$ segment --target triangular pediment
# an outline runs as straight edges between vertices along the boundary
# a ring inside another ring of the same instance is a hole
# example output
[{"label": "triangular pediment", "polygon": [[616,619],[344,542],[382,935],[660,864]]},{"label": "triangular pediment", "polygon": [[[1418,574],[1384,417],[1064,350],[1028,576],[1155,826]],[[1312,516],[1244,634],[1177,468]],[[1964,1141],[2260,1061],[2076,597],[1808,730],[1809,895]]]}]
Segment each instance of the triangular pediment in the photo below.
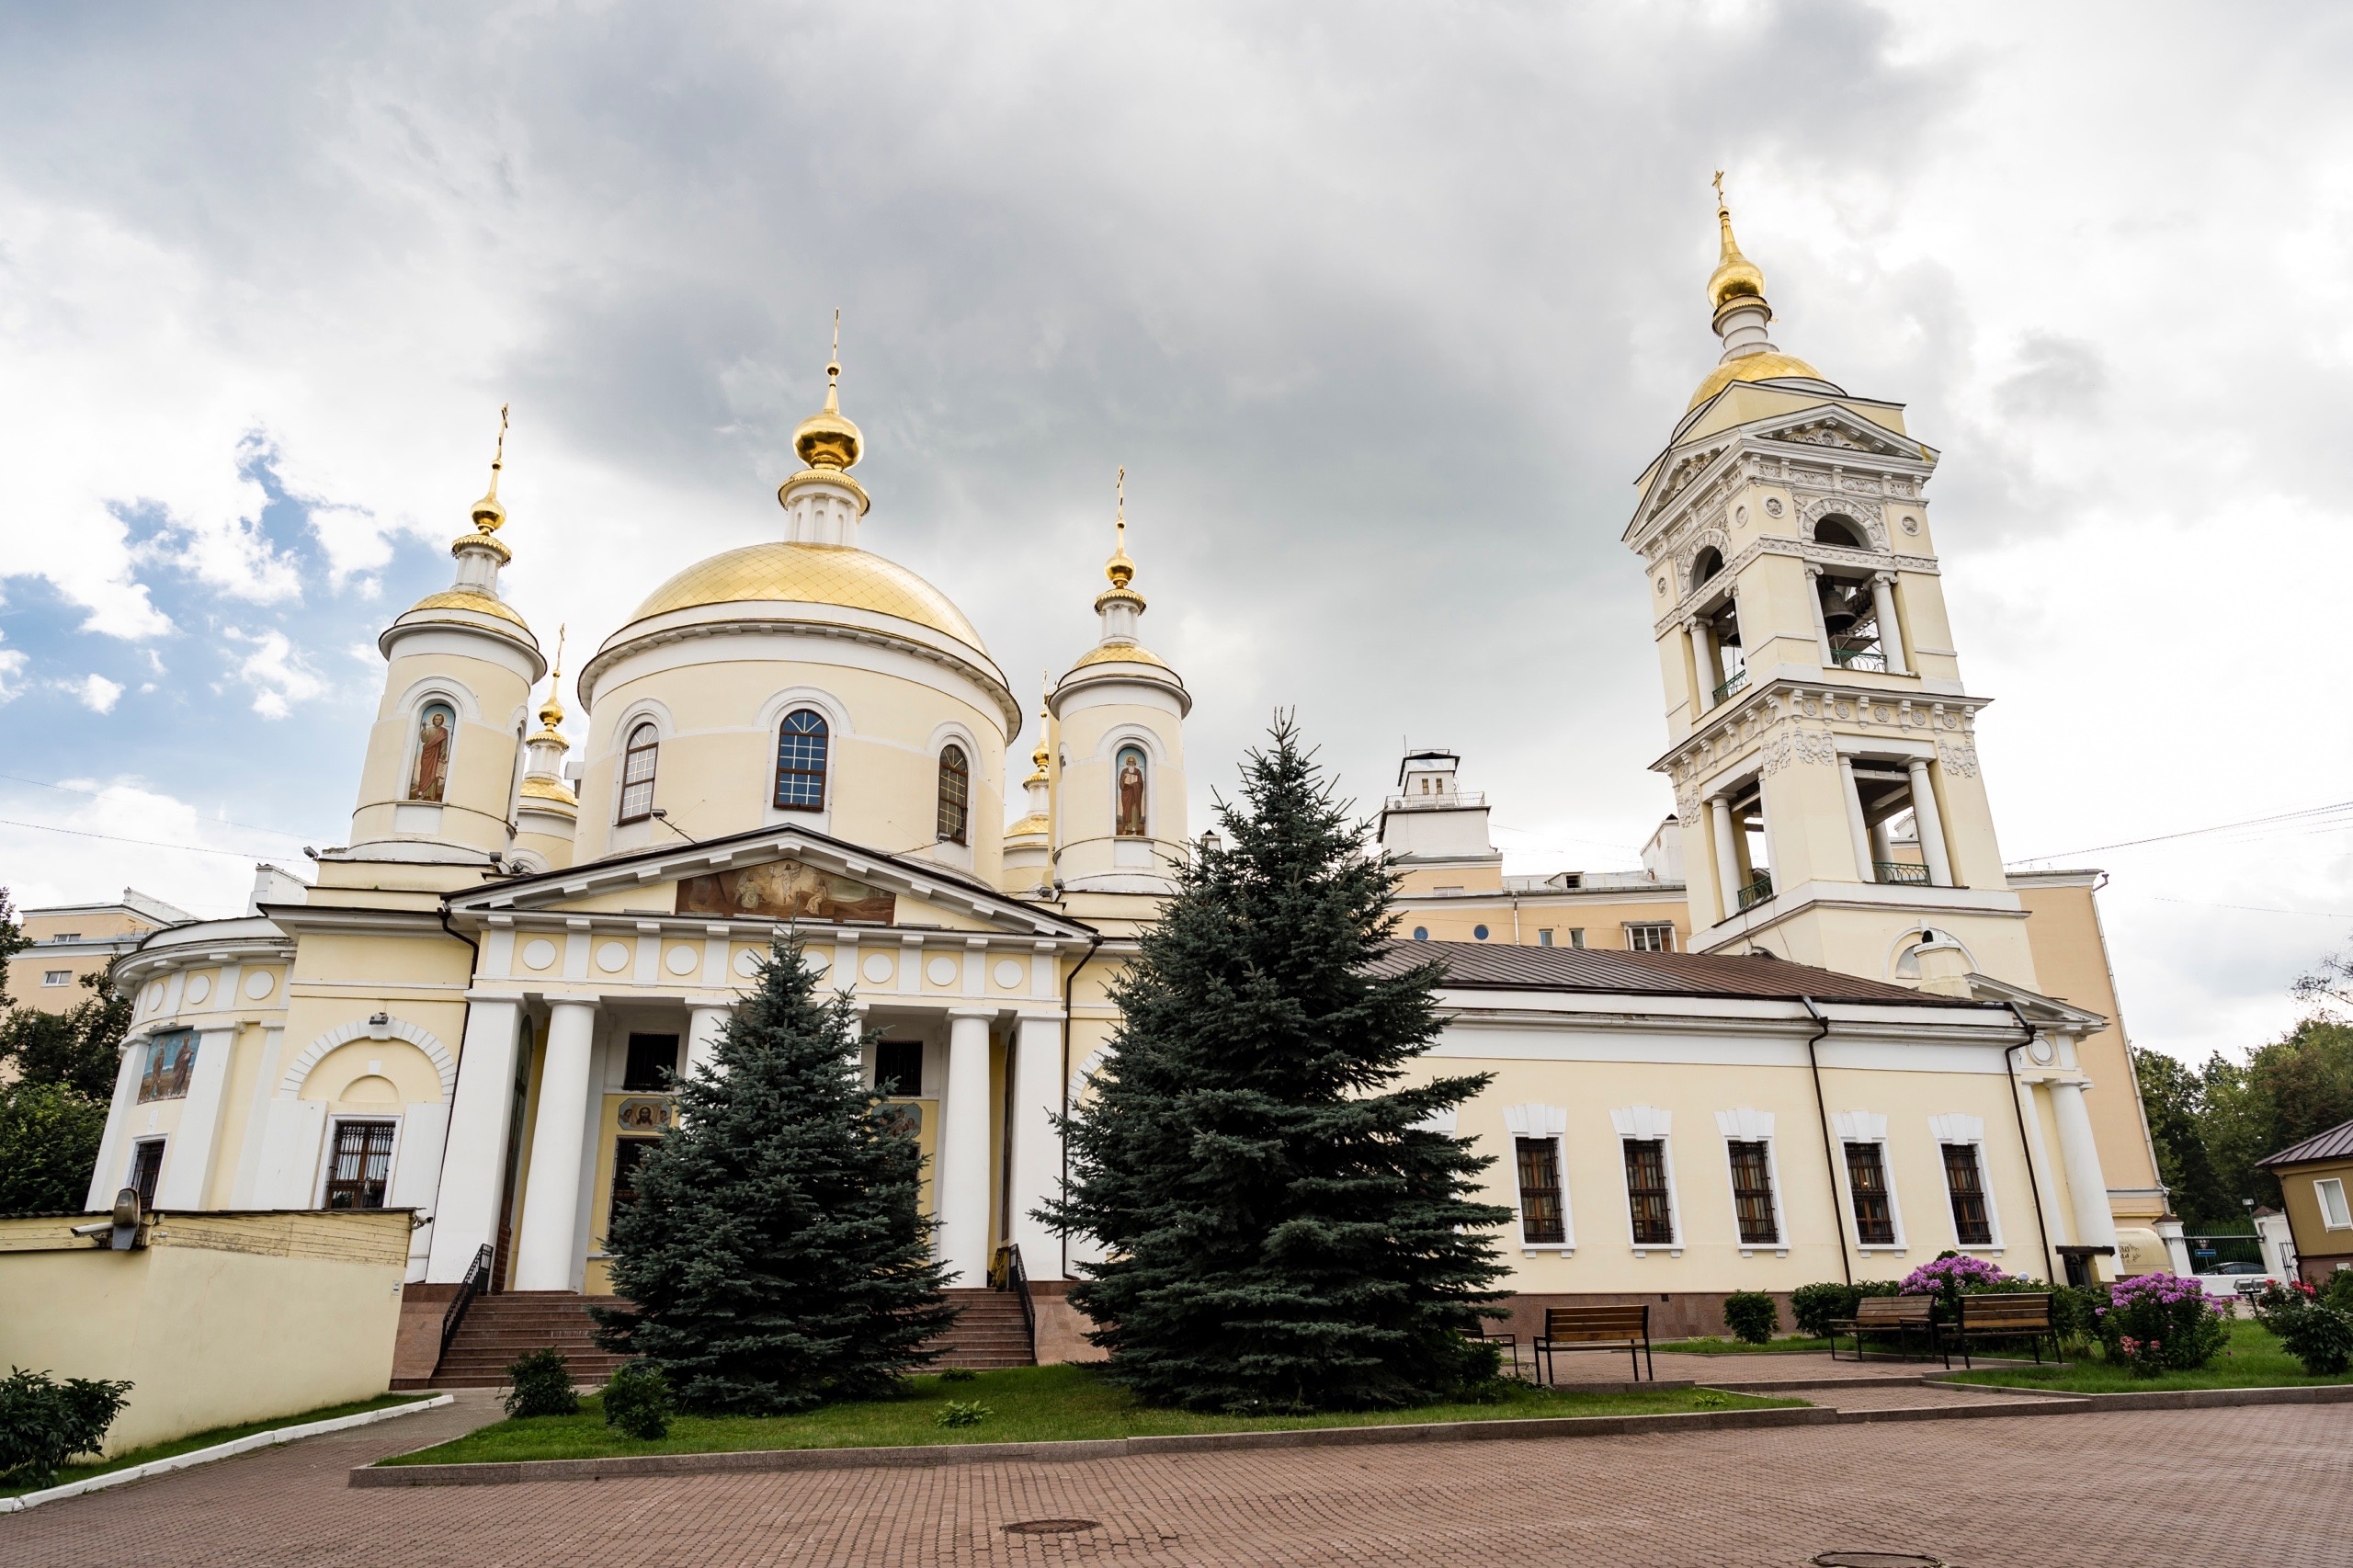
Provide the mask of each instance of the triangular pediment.
[{"label": "triangular pediment", "polygon": [[1003,894],[960,872],[907,858],[876,853],[821,833],[789,825],[770,827],[721,839],[620,856],[564,869],[509,879],[449,897],[452,914],[512,912],[602,914],[622,912],[735,920],[756,919],[808,925],[941,928],[1055,937],[1091,937],[1092,926]]},{"label": "triangular pediment", "polygon": [[2106,1016],[1972,971],[1965,977],[1973,1000],[2015,1007],[2029,1026],[2040,1031],[2082,1036],[2105,1028],[2110,1021]]},{"label": "triangular pediment", "polygon": [[1752,423],[1742,433],[1752,438],[1858,453],[1870,457],[1916,463],[1931,460],[1926,447],[1834,403],[1823,403],[1791,415]]}]

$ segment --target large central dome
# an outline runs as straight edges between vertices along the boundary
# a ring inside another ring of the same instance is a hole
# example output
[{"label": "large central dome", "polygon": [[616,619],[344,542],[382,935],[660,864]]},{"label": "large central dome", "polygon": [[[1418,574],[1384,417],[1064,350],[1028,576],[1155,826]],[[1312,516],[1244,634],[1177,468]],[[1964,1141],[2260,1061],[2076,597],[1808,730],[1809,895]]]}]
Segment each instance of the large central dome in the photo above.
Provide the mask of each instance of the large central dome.
[{"label": "large central dome", "polygon": [[943,593],[911,571],[885,558],[852,546],[770,540],[726,551],[685,569],[657,588],[634,612],[633,621],[687,608],[754,600],[857,608],[905,620],[949,636],[985,654],[985,644],[976,629]]}]

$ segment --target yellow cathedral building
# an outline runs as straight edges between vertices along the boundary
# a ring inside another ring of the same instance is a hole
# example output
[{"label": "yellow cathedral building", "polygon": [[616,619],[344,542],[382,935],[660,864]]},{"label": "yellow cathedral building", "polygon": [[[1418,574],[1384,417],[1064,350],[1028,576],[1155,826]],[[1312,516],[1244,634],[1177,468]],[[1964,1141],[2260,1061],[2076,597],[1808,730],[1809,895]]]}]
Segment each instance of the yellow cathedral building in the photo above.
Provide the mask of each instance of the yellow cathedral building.
[{"label": "yellow cathedral building", "polygon": [[[775,537],[681,566],[581,662],[571,689],[586,723],[574,758],[543,641],[499,593],[509,552],[496,477],[453,547],[455,579],[383,628],[384,694],[359,767],[348,845],[320,853],[315,883],[269,882],[244,918],[178,924],[146,936],[115,971],[137,1008],[88,1203],[104,1210],[127,1186],[164,1214],[410,1210],[399,1375],[433,1379],[442,1349],[422,1330],[462,1288],[561,1307],[608,1290],[604,1237],[642,1150],[671,1124],[666,1074],[696,1070],[779,926],[790,925],[872,1033],[864,1066],[909,1107],[925,1150],[938,1250],[974,1304],[1017,1250],[1039,1311],[1029,1352],[1048,1360],[1087,1353],[1062,1292],[1090,1249],[1031,1218],[1064,1169],[1053,1119],[1116,1064],[1108,987],[1152,924],[1188,844],[1185,680],[1141,641],[1146,608],[1120,516],[1094,643],[1048,686],[1035,727],[981,633],[947,594],[869,545],[862,433],[841,411],[834,363],[823,409],[800,426]],[[1741,254],[1720,202],[1722,262],[1707,284],[1721,354],[1642,476],[1625,538],[1653,616],[1674,808],[1632,872],[1508,876],[1451,752],[1405,756],[1378,828],[1402,875],[1396,964],[1443,959],[1445,1029],[1427,1070],[1495,1075],[1449,1129],[1493,1155],[1488,1197],[1516,1211],[1499,1240],[1519,1312],[1570,1301],[1650,1301],[1660,1330],[1715,1331],[1726,1292],[1897,1275],[1955,1248],[2041,1278],[2087,1279],[2188,1263],[2154,1169],[2093,898],[2096,872],[2006,872],[1975,733],[1990,699],[1966,687],[1946,612],[1927,491],[1938,460],[1892,402],[1850,392],[1773,344],[1762,272]]]}]

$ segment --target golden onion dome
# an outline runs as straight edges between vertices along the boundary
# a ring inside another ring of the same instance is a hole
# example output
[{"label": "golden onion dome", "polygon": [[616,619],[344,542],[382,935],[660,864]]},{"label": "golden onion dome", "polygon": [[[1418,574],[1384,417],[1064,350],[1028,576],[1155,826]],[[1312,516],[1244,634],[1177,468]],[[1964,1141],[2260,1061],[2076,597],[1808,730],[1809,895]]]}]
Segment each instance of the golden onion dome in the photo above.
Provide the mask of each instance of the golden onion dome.
[{"label": "golden onion dome", "polygon": [[984,653],[986,647],[976,629],[943,593],[914,573],[888,559],[852,546],[769,540],[725,551],[685,569],[654,590],[635,610],[633,621],[683,609],[734,603],[785,603],[813,607],[840,606],[892,617],[944,634]]},{"label": "golden onion dome", "polygon": [[1687,405],[1687,412],[1695,409],[1734,382],[1755,382],[1789,378],[1804,378],[1833,385],[1817,369],[1800,358],[1770,349],[1720,364],[1701,383]]},{"label": "golden onion dome", "polygon": [[1742,254],[1735,240],[1728,210],[1719,199],[1720,263],[1708,280],[1707,290],[1711,308],[1720,312],[1733,300],[1745,298],[1763,302],[1765,280],[1762,270]]},{"label": "golden onion dome", "polygon": [[426,596],[411,608],[409,614],[439,609],[457,609],[492,616],[507,621],[523,630],[525,637],[536,647],[536,639],[531,637],[527,624],[519,614],[501,600],[479,592],[462,589],[453,589]]},{"label": "golden onion dome", "polygon": [[1051,825],[1050,819],[1041,813],[1030,813],[1010,824],[1005,831],[1005,837],[1009,838],[1027,836],[1032,835],[1042,835],[1049,832]]},{"label": "golden onion dome", "polygon": [[855,466],[862,454],[862,435],[858,426],[840,413],[837,381],[841,367],[836,359],[827,365],[828,384],[823,410],[799,425],[794,436],[794,449],[802,460],[812,468],[846,471]]},{"label": "golden onion dome", "polygon": [[1106,643],[1089,650],[1073,665],[1073,671],[1105,663],[1132,663],[1149,665],[1165,670],[1169,669],[1165,661],[1138,643]]},{"label": "golden onion dome", "polygon": [[470,515],[478,533],[484,535],[494,534],[506,519],[507,514],[497,495],[498,482],[503,466],[503,444],[508,423],[508,405],[501,405],[501,425],[491,469],[490,481],[486,494],[472,506]]},{"label": "golden onion dome", "polygon": [[520,784],[518,793],[521,798],[544,801],[559,806],[576,808],[577,801],[572,790],[560,780],[540,776],[527,776]]}]

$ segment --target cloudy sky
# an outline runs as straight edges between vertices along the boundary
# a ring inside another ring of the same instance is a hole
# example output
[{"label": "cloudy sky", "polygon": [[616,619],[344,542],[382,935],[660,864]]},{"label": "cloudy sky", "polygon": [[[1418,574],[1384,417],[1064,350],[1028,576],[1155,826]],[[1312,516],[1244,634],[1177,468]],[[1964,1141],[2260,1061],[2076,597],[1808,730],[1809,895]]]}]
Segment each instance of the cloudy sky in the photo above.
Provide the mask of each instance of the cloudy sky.
[{"label": "cloudy sky", "polygon": [[1147,639],[1188,676],[1196,821],[1275,705],[1292,705],[1359,799],[1378,796],[1404,740],[1458,747],[1518,870],[1622,867],[1670,803],[1642,574],[1618,541],[1640,472],[1715,357],[1700,286],[1714,259],[1709,172],[1725,167],[1745,250],[1768,270],[1779,342],[1855,392],[1898,400],[1945,460],[1931,491],[1966,679],[1996,699],[1980,732],[2006,854],[2105,866],[2107,929],[2134,1037],[2188,1056],[2259,1040],[2293,1017],[2288,982],[2353,932],[2353,861],[2342,813],[2112,850],[2097,846],[2334,804],[2348,790],[2345,607],[2353,451],[2339,427],[2353,341],[2353,24],[2333,6],[1875,5],[702,6],[12,7],[0,19],[0,874],[23,903],[108,896],[126,882],[209,914],[238,908],[256,857],[343,841],[385,619],[445,580],[505,401],[511,402],[507,593],[542,633],[593,644],[658,580],[703,553],[775,535],[790,431],[818,400],[831,310],[844,309],[844,404],[870,436],[866,541],[957,597],[1024,693],[1089,642],[1115,466],[1125,463]]}]

